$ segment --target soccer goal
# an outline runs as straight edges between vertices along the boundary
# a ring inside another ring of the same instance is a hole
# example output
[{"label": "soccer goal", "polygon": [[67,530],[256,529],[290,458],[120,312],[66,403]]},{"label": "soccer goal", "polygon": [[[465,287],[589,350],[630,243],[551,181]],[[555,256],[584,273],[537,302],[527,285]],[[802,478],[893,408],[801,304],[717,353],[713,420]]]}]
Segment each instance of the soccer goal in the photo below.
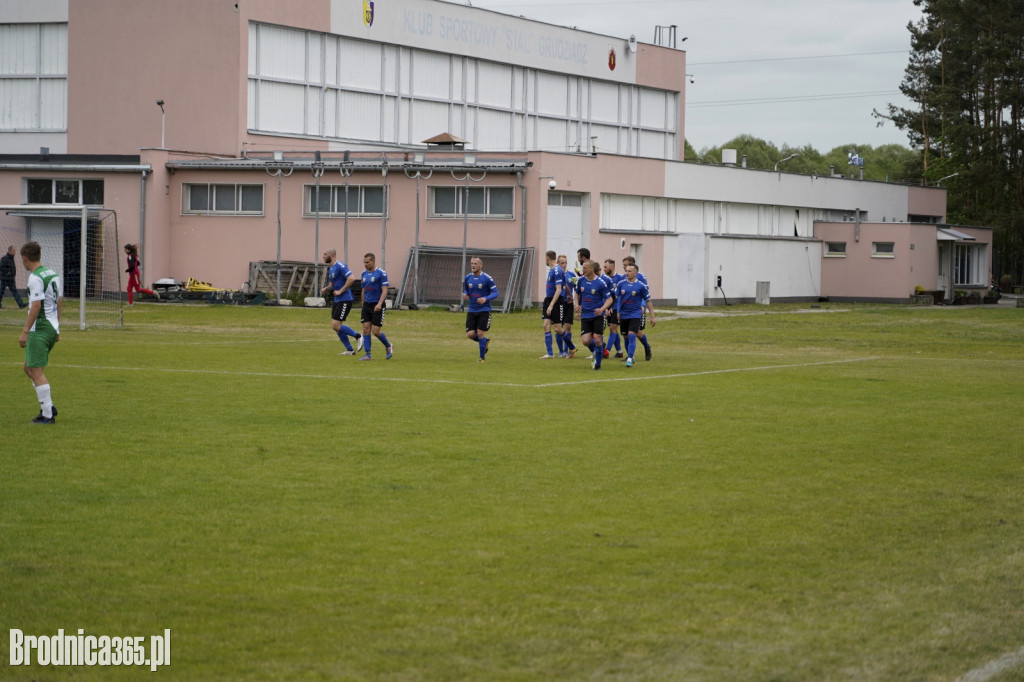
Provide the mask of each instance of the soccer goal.
[{"label": "soccer goal", "polygon": [[[22,269],[19,251],[23,243],[36,240],[42,247],[42,264],[55,270],[61,277],[64,298],[63,319],[69,321],[77,317],[80,330],[90,326],[123,328],[123,313],[120,258],[116,211],[75,205],[0,205],[0,249],[6,254],[10,246],[15,246],[16,281],[19,291],[25,291],[27,273]],[[23,324],[25,319],[19,316],[1,315],[0,324]]]},{"label": "soccer goal", "polygon": [[483,259],[485,271],[493,277],[499,289],[499,297],[493,303],[494,308],[504,313],[516,308],[524,308],[530,305],[530,283],[528,273],[532,272],[533,248],[481,249],[462,249],[457,247],[421,246],[410,249],[403,281],[397,296],[396,305],[448,305],[461,304],[463,278],[468,272],[468,258],[477,256]]}]

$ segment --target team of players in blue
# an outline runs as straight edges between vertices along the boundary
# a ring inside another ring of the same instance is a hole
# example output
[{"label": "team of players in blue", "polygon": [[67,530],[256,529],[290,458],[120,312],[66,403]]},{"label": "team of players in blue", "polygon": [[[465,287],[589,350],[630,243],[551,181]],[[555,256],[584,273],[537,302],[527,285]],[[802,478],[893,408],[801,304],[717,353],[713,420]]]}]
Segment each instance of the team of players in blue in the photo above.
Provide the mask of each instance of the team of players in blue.
[{"label": "team of players in blue", "polygon": [[[385,349],[385,359],[391,359],[394,347],[382,331],[386,310],[386,299],[389,283],[386,271],[375,266],[375,254],[367,253],[364,257],[364,271],[361,278],[362,305],[361,312],[362,335],[358,334],[344,323],[355,300],[351,288],[357,278],[345,263],[337,260],[335,249],[329,249],[323,253],[324,262],[330,266],[328,273],[328,284],[320,291],[325,295],[333,292],[332,327],[346,349],[341,355],[353,355],[360,350],[365,351],[361,361],[372,361],[371,345],[373,336],[377,338]],[[349,340],[350,336],[358,340],[354,350]]]},{"label": "team of players in blue", "polygon": [[[602,359],[609,357],[611,346],[621,358],[620,333],[625,336],[626,366],[633,367],[637,340],[644,346],[646,361],[652,358],[651,348],[644,331],[648,317],[655,324],[654,312],[647,283],[631,256],[623,260],[625,274],[615,273],[613,260],[605,260],[603,268],[590,258],[589,250],[582,248],[577,254],[580,264],[578,272],[566,269],[564,257],[558,258],[553,250],[546,253],[547,272],[545,298],[542,308],[546,353],[541,359],[553,359],[553,340],[557,341],[560,357],[572,358],[577,349],[572,340],[571,327],[574,311],[580,314],[582,343],[590,349],[593,369],[600,370]],[[354,300],[351,288],[357,278],[347,266],[336,258],[336,250],[330,249],[324,252],[324,262],[329,265],[328,283],[322,290],[323,295],[333,292],[332,327],[346,349],[341,355],[353,355],[361,349],[365,352],[361,360],[371,360],[372,337],[376,336],[386,350],[386,360],[392,357],[393,347],[382,330],[386,308],[385,303],[389,283],[386,272],[375,265],[375,254],[369,253],[364,256],[364,270],[361,280],[363,304],[361,314],[362,336],[344,324]],[[484,362],[489,348],[488,334],[491,325],[492,303],[500,294],[494,278],[483,271],[482,259],[474,256],[470,262],[471,272],[464,277],[462,300],[467,303],[466,336],[479,347],[479,362]],[[610,329],[607,347],[604,342],[604,330],[606,323]],[[357,339],[356,349],[352,347],[349,338]]]}]

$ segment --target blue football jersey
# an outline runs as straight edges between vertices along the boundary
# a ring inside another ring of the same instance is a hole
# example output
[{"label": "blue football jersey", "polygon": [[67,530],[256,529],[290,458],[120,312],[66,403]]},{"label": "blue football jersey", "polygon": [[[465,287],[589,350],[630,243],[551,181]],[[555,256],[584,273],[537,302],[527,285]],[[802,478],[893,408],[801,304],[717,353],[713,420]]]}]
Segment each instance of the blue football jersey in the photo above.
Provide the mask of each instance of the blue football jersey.
[{"label": "blue football jersey", "polygon": [[[467,274],[464,279],[463,291],[468,297],[468,308],[469,312],[491,311],[491,301],[497,298],[499,294],[499,290],[493,278],[482,271],[479,275]],[[478,299],[482,297],[487,298],[486,302],[482,304],[478,303]]]},{"label": "blue football jersey", "polygon": [[[340,290],[352,274],[352,272],[344,262],[336,261],[329,270],[328,276],[334,291]],[[341,296],[335,295],[333,300],[336,302],[353,301],[354,297],[350,286]]]}]

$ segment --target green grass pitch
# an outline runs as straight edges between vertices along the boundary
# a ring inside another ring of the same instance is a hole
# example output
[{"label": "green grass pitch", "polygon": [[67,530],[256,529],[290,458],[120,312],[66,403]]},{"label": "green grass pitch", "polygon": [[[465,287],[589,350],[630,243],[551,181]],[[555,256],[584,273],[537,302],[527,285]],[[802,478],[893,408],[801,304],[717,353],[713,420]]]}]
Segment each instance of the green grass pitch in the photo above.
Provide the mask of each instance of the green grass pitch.
[{"label": "green grass pitch", "polygon": [[[1024,646],[1024,425],[1024,311],[1004,306],[966,309],[824,304],[812,313],[797,305],[733,306],[702,317],[663,318],[649,331],[655,357],[630,369],[612,358],[596,373],[584,358],[546,361],[538,312],[496,315],[486,364],[463,334],[464,315],[435,310],[390,312],[384,328],[396,348],[393,360],[342,357],[325,310],[146,304],[127,310],[126,330],[66,329],[47,371],[60,414],[54,427],[28,424],[39,408],[23,370],[16,323],[0,327],[0,439],[0,680],[117,680],[154,674],[147,668],[9,666],[9,632],[148,636],[172,630],[172,661],[152,679],[209,680],[951,681]],[[1008,666],[989,680],[1024,680],[1024,668]]]}]

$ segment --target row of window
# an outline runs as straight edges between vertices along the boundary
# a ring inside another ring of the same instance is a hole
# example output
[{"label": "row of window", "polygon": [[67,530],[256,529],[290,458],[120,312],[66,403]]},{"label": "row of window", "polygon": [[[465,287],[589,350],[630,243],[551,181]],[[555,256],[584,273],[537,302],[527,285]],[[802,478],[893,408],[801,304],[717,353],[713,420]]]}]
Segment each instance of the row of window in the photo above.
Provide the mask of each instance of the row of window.
[{"label": "row of window", "polygon": [[[510,219],[514,217],[514,187],[429,187],[429,217],[471,217],[477,219]],[[345,217],[381,217],[386,214],[387,200],[387,188],[383,185],[305,185],[304,190],[304,216]],[[183,185],[183,214],[262,215],[264,211],[264,184],[196,184]]]},{"label": "row of window", "polygon": [[[895,257],[895,242],[872,242],[872,257],[891,258]],[[846,257],[846,242],[826,242],[826,246],[825,257]]]}]

